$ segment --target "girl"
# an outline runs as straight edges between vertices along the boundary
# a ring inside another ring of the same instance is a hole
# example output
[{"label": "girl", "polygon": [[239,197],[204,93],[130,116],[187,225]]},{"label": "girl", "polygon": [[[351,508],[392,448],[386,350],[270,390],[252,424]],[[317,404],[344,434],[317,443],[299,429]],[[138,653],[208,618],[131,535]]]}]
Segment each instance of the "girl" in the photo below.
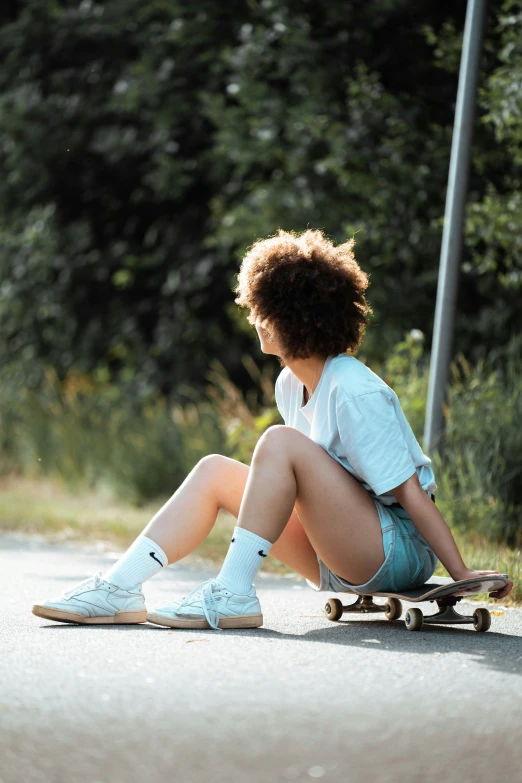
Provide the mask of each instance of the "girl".
[{"label": "girl", "polygon": [[[272,426],[259,438],[250,466],[217,454],[203,458],[126,552],[104,575],[97,573],[58,598],[33,606],[33,614],[57,621],[85,623],[152,623],[177,628],[245,628],[262,626],[263,618],[253,579],[269,553],[303,576],[314,590],[401,591],[421,585],[431,577],[439,559],[454,581],[499,571],[474,571],[465,566],[449,528],[434,503],[436,484],[430,460],[422,451],[391,387],[352,355],[360,345],[371,311],[364,295],[369,280],[353,256],[354,239],[337,247],[319,230],[308,230],[301,234],[279,230],[275,236],[256,242],[243,259],[238,277],[236,304],[249,309],[248,321],[255,325],[263,352],[277,356],[283,369],[276,380],[276,402],[285,425]],[[221,507],[238,519],[226,557],[218,575],[198,586],[182,599],[147,612],[141,586],[163,568],[190,553],[209,535]],[[491,595],[499,599],[511,592],[511,583]]]}]

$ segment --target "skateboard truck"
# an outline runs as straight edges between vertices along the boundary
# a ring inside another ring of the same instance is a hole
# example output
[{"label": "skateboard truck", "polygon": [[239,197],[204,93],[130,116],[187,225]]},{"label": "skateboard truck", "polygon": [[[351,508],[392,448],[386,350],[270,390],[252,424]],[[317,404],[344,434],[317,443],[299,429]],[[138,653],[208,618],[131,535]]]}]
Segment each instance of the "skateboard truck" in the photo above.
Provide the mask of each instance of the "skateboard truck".
[{"label": "skateboard truck", "polygon": [[[372,596],[360,595],[354,603],[347,605],[343,605],[343,613],[350,612],[359,612],[363,613],[374,612],[381,612],[385,611],[385,606],[376,604],[373,601]],[[330,600],[336,600],[335,598]]]},{"label": "skateboard truck", "polygon": [[443,623],[458,624],[474,624],[475,621],[473,616],[469,616],[462,615],[457,612],[453,608],[460,599],[461,598],[448,598],[437,601],[440,611],[433,615],[423,617],[423,621],[426,623],[445,624]]},{"label": "skateboard truck", "polygon": [[[461,615],[453,608],[461,598],[452,597],[436,600],[440,611],[433,615],[425,616],[419,608],[408,609],[405,615],[405,625],[407,630],[416,631],[421,629],[425,623],[440,624],[473,624],[475,630],[485,632],[490,628],[491,618],[489,611],[483,607],[475,610],[472,616]],[[388,620],[398,620],[402,613],[402,602],[396,598],[390,598],[382,605],[373,602],[372,596],[360,595],[354,603],[344,606],[339,599],[332,598],[325,604],[324,613],[327,618],[334,621],[339,620],[344,613],[373,613],[377,612],[384,613]]]}]

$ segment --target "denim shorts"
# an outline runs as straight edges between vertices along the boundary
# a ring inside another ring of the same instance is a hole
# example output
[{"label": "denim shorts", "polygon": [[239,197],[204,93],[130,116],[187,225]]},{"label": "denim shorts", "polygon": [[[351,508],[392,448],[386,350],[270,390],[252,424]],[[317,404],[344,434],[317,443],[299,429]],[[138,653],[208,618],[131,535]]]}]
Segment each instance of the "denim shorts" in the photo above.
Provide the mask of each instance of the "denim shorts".
[{"label": "denim shorts", "polygon": [[373,498],[380,520],[385,560],[373,577],[364,584],[354,585],[333,573],[318,557],[320,572],[320,581],[319,586],[306,579],[312,589],[320,591],[343,592],[399,592],[421,586],[433,575],[438,559],[421,534],[415,527],[406,511],[400,506],[385,506]]}]

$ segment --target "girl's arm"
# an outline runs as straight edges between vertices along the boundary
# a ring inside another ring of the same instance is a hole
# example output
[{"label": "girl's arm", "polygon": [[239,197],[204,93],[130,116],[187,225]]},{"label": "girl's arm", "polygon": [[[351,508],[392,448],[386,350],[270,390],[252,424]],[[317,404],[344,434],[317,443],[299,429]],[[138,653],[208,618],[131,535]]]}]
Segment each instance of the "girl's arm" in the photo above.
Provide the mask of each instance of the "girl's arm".
[{"label": "girl's arm", "polygon": [[[434,503],[420,485],[417,473],[393,489],[393,493],[401,505],[409,515],[413,523],[440,560],[454,581],[490,574],[498,574],[498,571],[480,571],[469,569],[465,565],[449,528]],[[491,598],[500,599],[509,594],[513,586],[513,582],[508,579],[505,587],[489,594]]]},{"label": "girl's arm", "polygon": [[414,524],[446,569],[454,581],[467,578],[469,571],[463,561],[452,534],[447,524],[435,504],[421,486],[416,472],[407,480],[392,490],[397,500],[406,511]]}]

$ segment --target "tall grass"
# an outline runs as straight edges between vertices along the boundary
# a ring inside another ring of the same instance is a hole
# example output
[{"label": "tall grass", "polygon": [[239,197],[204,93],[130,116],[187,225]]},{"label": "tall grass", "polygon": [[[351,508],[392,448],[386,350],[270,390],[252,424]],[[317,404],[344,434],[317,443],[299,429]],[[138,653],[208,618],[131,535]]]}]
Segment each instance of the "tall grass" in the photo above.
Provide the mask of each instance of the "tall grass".
[{"label": "tall grass", "polygon": [[104,381],[96,381],[85,375],[72,374],[61,384],[52,368],[47,369],[44,382],[38,391],[15,388],[8,373],[0,375],[0,474],[15,473],[32,477],[45,476],[59,479],[69,488],[102,490],[126,501],[138,504],[171,495],[198,461],[210,453],[221,453],[249,464],[256,443],[263,431],[280,418],[273,403],[274,373],[268,366],[261,372],[251,357],[245,356],[243,362],[258,387],[245,396],[231,381],[219,360],[212,361],[206,392],[197,395],[189,388],[184,389],[185,395],[195,401],[183,405],[170,401],[158,394],[139,399]]},{"label": "tall grass", "polygon": [[[0,379],[0,472],[14,471],[25,475],[58,477],[71,487],[102,489],[136,504],[172,494],[200,458],[211,453],[225,454],[248,464],[260,435],[271,425],[281,422],[274,400],[274,382],[277,371],[267,364],[261,371],[249,356],[242,360],[256,386],[246,397],[233,385],[219,361],[212,362],[205,394],[193,395],[193,403],[182,406],[157,395],[139,401],[130,397],[124,390],[85,376],[72,375],[61,384],[50,369],[39,392],[14,389],[7,376]],[[437,502],[451,527],[521,548],[522,473],[522,389],[519,381],[522,359],[520,350],[512,350],[503,368],[493,367],[484,361],[471,368],[461,355],[453,365],[446,416],[447,440],[443,455],[431,454],[438,486]],[[411,332],[394,350],[383,365],[370,365],[396,392],[417,437],[421,443],[428,381],[428,362],[419,333]]]},{"label": "tall grass", "polygon": [[115,496],[137,504],[173,493],[197,461],[208,453],[222,450],[224,440],[216,413],[210,404],[180,406],[172,404],[158,394],[139,401],[108,384],[95,382],[85,376],[72,376],[61,385],[53,371],[48,370],[43,387],[36,392],[25,389],[13,396],[7,380],[0,388],[0,423],[3,436],[0,465],[3,472],[13,471],[34,477],[45,476],[60,478],[69,488],[106,490]]}]

